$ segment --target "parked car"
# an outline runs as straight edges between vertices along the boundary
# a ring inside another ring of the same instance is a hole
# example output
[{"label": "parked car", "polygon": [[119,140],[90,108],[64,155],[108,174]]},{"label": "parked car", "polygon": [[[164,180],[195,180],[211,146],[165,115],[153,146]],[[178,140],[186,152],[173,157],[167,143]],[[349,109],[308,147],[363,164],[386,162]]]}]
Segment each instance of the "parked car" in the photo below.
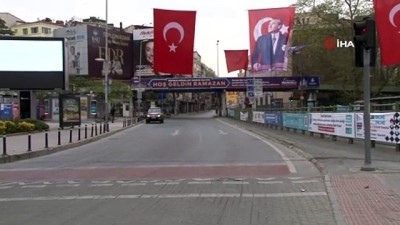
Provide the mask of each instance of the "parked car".
[{"label": "parked car", "polygon": [[153,121],[159,121],[161,123],[165,122],[164,121],[164,116],[162,112],[161,108],[157,107],[151,107],[153,108],[149,108],[149,109],[146,116],[146,123],[149,123]]}]

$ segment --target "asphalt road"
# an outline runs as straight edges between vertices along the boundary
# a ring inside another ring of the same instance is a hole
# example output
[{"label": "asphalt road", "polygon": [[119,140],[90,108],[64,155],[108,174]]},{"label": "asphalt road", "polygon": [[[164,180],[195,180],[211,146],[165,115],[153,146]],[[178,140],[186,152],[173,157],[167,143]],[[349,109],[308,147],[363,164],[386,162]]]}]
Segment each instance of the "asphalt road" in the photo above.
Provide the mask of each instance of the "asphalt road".
[{"label": "asphalt road", "polygon": [[76,148],[38,158],[0,165],[0,224],[38,224],[42,225],[67,224],[242,224],[336,224],[323,180],[318,170],[310,163],[285,147],[267,140],[213,117],[213,112],[209,112],[166,119],[164,124],[143,124],[95,142]]}]

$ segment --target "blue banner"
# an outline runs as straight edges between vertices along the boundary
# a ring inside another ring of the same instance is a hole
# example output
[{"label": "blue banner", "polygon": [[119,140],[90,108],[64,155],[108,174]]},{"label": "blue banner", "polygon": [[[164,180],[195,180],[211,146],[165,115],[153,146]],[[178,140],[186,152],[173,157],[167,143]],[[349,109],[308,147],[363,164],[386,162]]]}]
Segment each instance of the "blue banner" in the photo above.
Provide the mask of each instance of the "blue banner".
[{"label": "blue banner", "polygon": [[13,109],[12,104],[0,104],[0,119],[5,120],[12,120],[13,118]]},{"label": "blue banner", "polygon": [[[136,77],[131,80],[131,88],[133,89],[141,87],[151,90],[163,90],[167,91],[176,90],[224,90],[233,91],[237,90],[242,91],[246,91],[248,86],[248,82],[252,83],[254,78],[248,77],[241,78],[233,77],[228,77],[226,78],[142,78],[139,85],[139,81]],[[314,89],[319,87],[320,83],[319,77],[315,76],[296,77],[291,76],[289,77],[261,77],[256,79],[262,80],[263,89],[269,90],[274,89],[281,89],[283,90],[296,88],[309,89]]]},{"label": "blue banner", "polygon": [[280,112],[265,112],[264,117],[265,117],[264,120],[266,125],[276,125],[281,126],[282,124],[282,113]]},{"label": "blue banner", "polygon": [[308,114],[304,113],[284,113],[282,114],[283,122],[283,126],[286,127],[298,129],[303,130],[307,130],[308,132],[309,127]]}]

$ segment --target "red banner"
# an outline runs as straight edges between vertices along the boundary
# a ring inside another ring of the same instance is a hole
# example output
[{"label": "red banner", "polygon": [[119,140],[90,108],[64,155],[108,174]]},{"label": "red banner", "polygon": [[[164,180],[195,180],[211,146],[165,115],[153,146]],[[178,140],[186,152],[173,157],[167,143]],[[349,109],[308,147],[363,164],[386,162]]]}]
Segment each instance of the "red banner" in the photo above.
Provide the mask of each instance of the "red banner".
[{"label": "red banner", "polygon": [[242,69],[246,70],[248,66],[248,50],[225,50],[225,55],[227,66],[228,73],[233,71]]},{"label": "red banner", "polygon": [[295,12],[295,7],[287,7],[285,8],[279,8],[255,10],[249,10],[249,16],[250,48],[252,71],[254,72],[266,70],[287,70],[288,42],[293,25]]},{"label": "red banner", "polygon": [[170,10],[154,9],[154,70],[160,72],[175,74],[193,74],[193,61],[194,43],[195,27],[196,11],[178,11]]},{"label": "red banner", "polygon": [[400,0],[374,0],[374,4],[375,16],[376,21],[380,47],[381,51],[381,64],[388,66],[398,64],[400,64],[400,13]]}]

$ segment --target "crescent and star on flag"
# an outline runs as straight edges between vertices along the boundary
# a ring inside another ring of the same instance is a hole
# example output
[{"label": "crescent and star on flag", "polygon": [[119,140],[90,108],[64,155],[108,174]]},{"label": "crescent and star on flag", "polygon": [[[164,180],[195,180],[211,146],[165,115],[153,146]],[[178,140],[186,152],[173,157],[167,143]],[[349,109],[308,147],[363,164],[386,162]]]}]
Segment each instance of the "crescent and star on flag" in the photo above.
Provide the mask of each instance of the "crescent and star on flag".
[{"label": "crescent and star on flag", "polygon": [[[397,27],[397,26],[394,21],[394,18],[396,14],[400,11],[400,3],[396,5],[391,9],[391,10],[388,16],[389,18],[389,20],[391,24],[393,27]],[[400,31],[397,32],[400,33]]]},{"label": "crescent and star on flag", "polygon": [[[259,39],[257,38],[261,36],[262,36],[262,28],[263,24],[269,22],[275,18],[267,17],[263,17],[265,18],[260,19],[257,23],[254,28],[253,35],[255,40]],[[282,26],[280,30],[280,33],[283,34],[288,33],[289,26],[287,26],[284,24],[282,24]]]},{"label": "crescent and star on flag", "polygon": [[[168,42],[167,38],[166,37],[167,32],[171,29],[176,29],[179,31],[180,35],[180,39],[178,43],[177,44],[181,43],[185,35],[185,33],[184,29],[181,24],[180,24],[176,22],[170,22],[164,26],[163,32],[163,36],[165,41]],[[176,48],[178,47],[173,41],[172,44],[167,46],[170,48],[169,52],[176,52]]]}]

